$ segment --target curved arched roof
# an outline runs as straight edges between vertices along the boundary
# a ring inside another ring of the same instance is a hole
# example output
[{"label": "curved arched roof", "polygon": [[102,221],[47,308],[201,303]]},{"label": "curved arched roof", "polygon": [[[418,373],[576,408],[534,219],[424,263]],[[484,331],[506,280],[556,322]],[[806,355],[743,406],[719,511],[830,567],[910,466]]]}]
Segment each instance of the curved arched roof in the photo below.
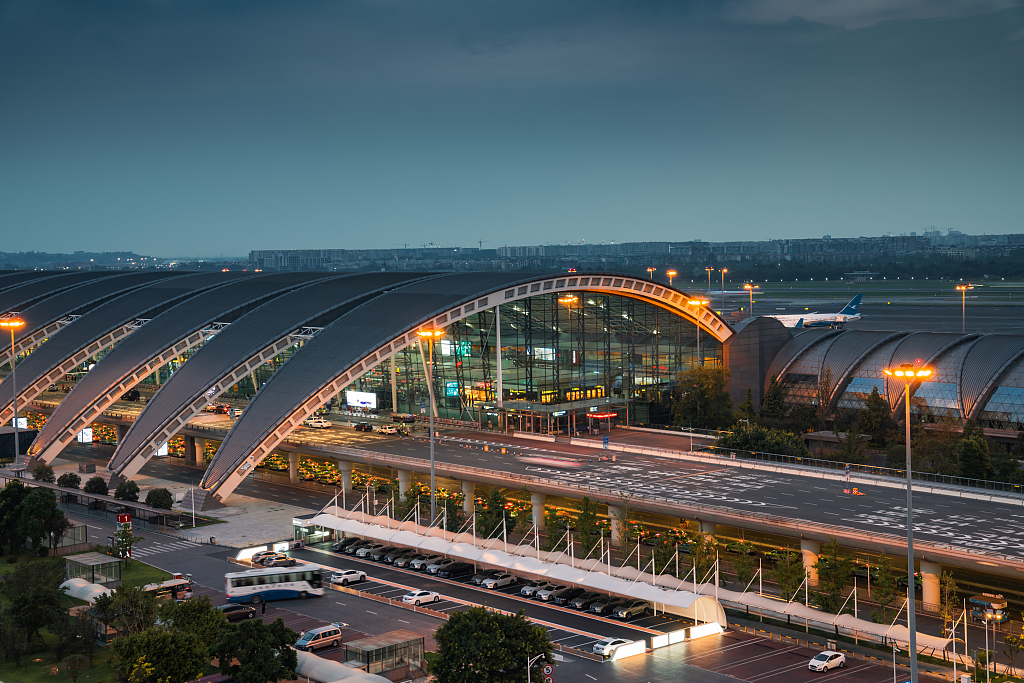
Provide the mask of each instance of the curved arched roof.
[{"label": "curved arched roof", "polygon": [[0,292],[34,279],[45,277],[52,277],[54,273],[47,271],[6,271],[0,274]]},{"label": "curved arched roof", "polygon": [[262,275],[251,274],[208,289],[169,308],[133,333],[100,360],[60,403],[32,445],[31,453],[45,461],[51,460],[77,433],[76,424],[87,424],[128,390],[154,370],[148,366],[155,363],[159,366],[201,343],[203,338],[202,330],[215,322],[229,323],[270,298],[326,276],[321,273],[283,273]]},{"label": "curved arched roof", "polygon": [[77,271],[69,273],[47,274],[43,277],[33,278],[0,291],[0,313],[19,312],[23,309],[44,298],[53,296],[66,289],[77,286],[87,281],[114,277],[118,274],[105,271]]},{"label": "curved arched roof", "polygon": [[293,429],[327,399],[380,362],[417,340],[416,330],[426,326],[444,326],[478,311],[540,294],[573,291],[606,292],[640,299],[700,322],[701,326],[721,341],[728,340],[733,330],[707,309],[689,306],[687,294],[646,280],[615,275],[529,276],[494,273],[444,274],[419,280],[381,295],[338,318],[305,345],[266,383],[231,429],[202,480],[202,487],[223,497],[231,493],[252,465],[263,459]]},{"label": "curved arched roof", "polygon": [[[148,403],[119,444],[107,468],[126,476],[131,476],[130,468],[136,471],[152,453],[154,447],[163,444],[210,400],[250,371],[249,361],[255,366],[274,356],[290,344],[288,335],[305,326],[325,324],[383,291],[426,276],[421,273],[380,272],[358,275],[336,275],[288,292],[247,313],[218,334],[183,364]],[[215,387],[214,395],[205,394],[211,387]]]},{"label": "curved arched roof", "polygon": [[[218,273],[181,274],[132,291],[112,299],[90,311],[62,328],[44,344],[18,364],[18,404],[27,403],[60,377],[104,348],[112,345],[130,333],[129,324],[140,318],[152,317],[179,300],[193,295],[199,291],[235,279],[245,273]],[[13,416],[13,384],[6,380],[0,384],[0,422],[5,422]]]}]

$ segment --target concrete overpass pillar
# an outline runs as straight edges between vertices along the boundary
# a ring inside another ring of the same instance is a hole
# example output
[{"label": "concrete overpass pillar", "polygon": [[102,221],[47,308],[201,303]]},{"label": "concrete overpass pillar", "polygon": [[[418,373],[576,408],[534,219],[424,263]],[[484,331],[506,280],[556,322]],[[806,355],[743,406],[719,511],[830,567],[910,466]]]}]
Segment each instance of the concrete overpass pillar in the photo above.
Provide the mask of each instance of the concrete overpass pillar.
[{"label": "concrete overpass pillar", "polygon": [[[803,564],[806,572],[809,586],[818,586],[818,574],[817,569],[813,566],[818,562],[820,551],[820,542],[805,539],[801,539],[801,552]],[[787,599],[791,596],[786,596]]]},{"label": "concrete overpass pillar", "polygon": [[184,453],[183,453],[186,464],[191,464],[195,463],[196,445],[196,438],[189,436],[185,436],[184,439]]},{"label": "concrete overpass pillar", "polygon": [[611,538],[610,543],[617,547],[621,546],[622,510],[619,506],[608,505],[608,513],[610,522]]},{"label": "concrete overpass pillar", "polygon": [[288,468],[289,476],[289,481],[294,484],[299,482],[298,468],[299,462],[299,454],[296,452],[289,452],[288,454],[289,470]]},{"label": "concrete overpass pillar", "polygon": [[410,490],[412,481],[412,472],[409,471],[397,470],[397,476],[399,491],[399,495],[402,501],[405,499],[406,495]]},{"label": "concrete overpass pillar", "polygon": [[935,563],[922,560],[919,565],[922,578],[922,606],[925,611],[939,611],[940,599],[941,565]]},{"label": "concrete overpass pillar", "polygon": [[347,495],[352,494],[352,475],[353,465],[351,462],[339,461],[337,463],[341,478],[342,487],[346,494]]},{"label": "concrete overpass pillar", "polygon": [[538,529],[544,529],[545,525],[544,510],[546,499],[546,495],[542,493],[531,493],[532,511],[532,518],[533,524],[537,526]]},{"label": "concrete overpass pillar", "polygon": [[123,440],[129,428],[125,425],[115,425],[117,442],[120,444]]},{"label": "concrete overpass pillar", "polygon": [[717,531],[717,526],[714,522],[700,521],[699,524],[699,529],[701,533],[708,537],[716,535]]},{"label": "concrete overpass pillar", "polygon": [[461,484],[464,498],[463,509],[466,516],[471,517],[475,510],[475,482],[462,481]]},{"label": "concrete overpass pillar", "polygon": [[202,438],[195,438],[194,441],[195,447],[194,451],[195,465],[199,467],[205,467],[205,451],[207,440]]}]

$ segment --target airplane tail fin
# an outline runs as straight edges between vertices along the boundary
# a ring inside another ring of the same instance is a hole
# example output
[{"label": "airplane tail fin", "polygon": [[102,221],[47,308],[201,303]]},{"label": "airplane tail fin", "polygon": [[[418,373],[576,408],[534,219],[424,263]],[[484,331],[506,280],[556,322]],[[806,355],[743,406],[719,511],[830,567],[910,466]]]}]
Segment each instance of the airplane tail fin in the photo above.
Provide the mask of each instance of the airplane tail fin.
[{"label": "airplane tail fin", "polygon": [[844,315],[853,316],[858,314],[858,310],[861,303],[862,294],[858,294],[840,311],[839,315]]},{"label": "airplane tail fin", "polygon": [[797,328],[802,328],[804,319],[800,318],[794,327]]}]

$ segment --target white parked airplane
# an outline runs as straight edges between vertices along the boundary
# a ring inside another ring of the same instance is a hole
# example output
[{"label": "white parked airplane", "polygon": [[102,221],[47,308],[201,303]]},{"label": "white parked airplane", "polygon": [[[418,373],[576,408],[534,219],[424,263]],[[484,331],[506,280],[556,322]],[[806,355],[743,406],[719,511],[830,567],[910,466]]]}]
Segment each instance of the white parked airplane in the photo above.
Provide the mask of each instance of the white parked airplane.
[{"label": "white parked airplane", "polygon": [[835,314],[820,314],[816,312],[807,314],[793,315],[781,315],[767,316],[776,318],[787,327],[807,328],[812,327],[841,327],[847,322],[861,319],[858,309],[863,295],[857,294],[842,310]]}]

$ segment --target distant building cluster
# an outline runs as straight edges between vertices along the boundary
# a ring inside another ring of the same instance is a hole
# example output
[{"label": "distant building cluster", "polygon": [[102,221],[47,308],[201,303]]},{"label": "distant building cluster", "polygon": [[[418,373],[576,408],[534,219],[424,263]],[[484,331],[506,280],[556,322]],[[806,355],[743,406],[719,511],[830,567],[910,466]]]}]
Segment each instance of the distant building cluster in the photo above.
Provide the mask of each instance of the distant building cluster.
[{"label": "distant building cluster", "polygon": [[359,270],[376,267],[392,270],[511,270],[528,268],[560,269],[573,267],[598,270],[629,267],[654,262],[662,262],[680,265],[721,262],[792,261],[852,264],[913,255],[919,257],[939,256],[960,260],[1009,255],[1014,249],[1024,247],[1024,234],[969,235],[951,229],[945,236],[935,230],[917,234],[846,238],[775,239],[759,241],[708,242],[698,240],[674,242],[639,242],[505,246],[489,249],[477,247],[404,247],[385,249],[344,249],[258,250],[250,252],[249,263],[254,269],[288,271],[317,270]]}]

